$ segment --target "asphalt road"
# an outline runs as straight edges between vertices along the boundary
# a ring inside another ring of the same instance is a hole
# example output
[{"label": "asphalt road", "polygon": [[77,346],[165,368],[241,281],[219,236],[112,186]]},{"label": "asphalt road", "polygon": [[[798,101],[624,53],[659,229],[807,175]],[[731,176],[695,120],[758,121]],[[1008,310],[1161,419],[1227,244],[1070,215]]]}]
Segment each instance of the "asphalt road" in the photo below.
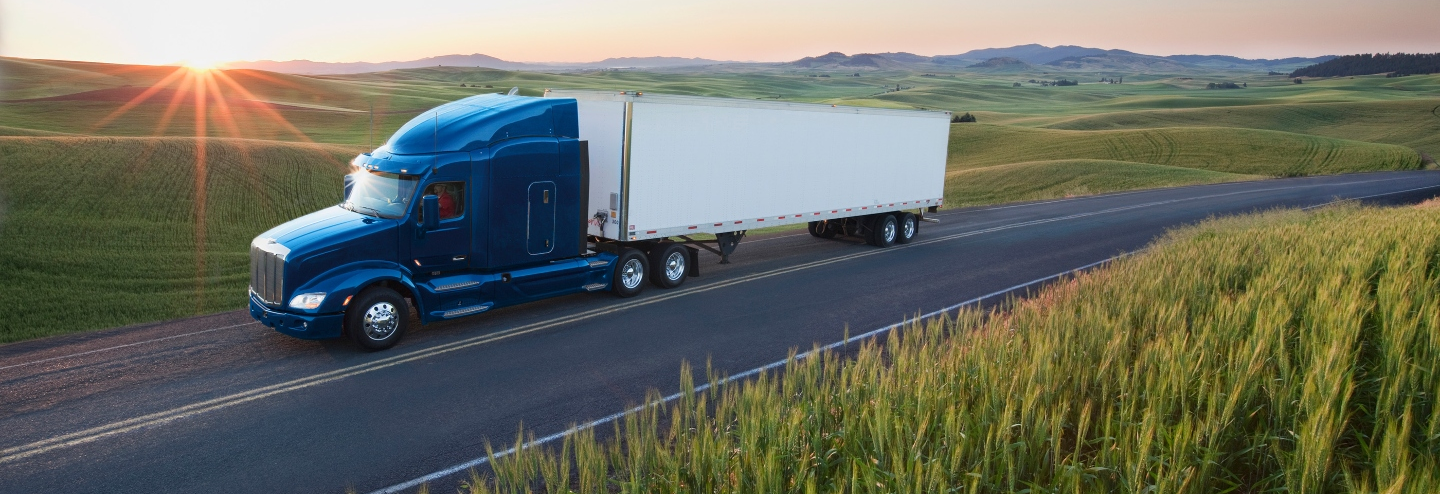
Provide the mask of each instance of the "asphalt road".
[{"label": "asphalt road", "polygon": [[[745,240],[728,266],[702,253],[702,275],[676,290],[649,289],[638,298],[622,300],[605,293],[569,296],[420,328],[388,352],[366,353],[346,341],[311,342],[284,337],[235,312],[0,346],[0,492],[335,492],[379,490],[484,456],[487,440],[502,449],[514,440],[519,423],[542,437],[641,403],[647,389],[675,393],[682,361],[735,375],[785,358],[788,352],[834,342],[922,314],[1139,249],[1168,229],[1213,216],[1280,207],[1307,207],[1349,197],[1380,204],[1410,203],[1440,195],[1440,172],[1420,171],[1288,179],[1155,190],[940,213],[941,224],[924,223],[917,243],[881,250],[852,241],[822,240],[791,232]],[[459,479],[452,476],[432,482],[432,492],[449,492]]]}]

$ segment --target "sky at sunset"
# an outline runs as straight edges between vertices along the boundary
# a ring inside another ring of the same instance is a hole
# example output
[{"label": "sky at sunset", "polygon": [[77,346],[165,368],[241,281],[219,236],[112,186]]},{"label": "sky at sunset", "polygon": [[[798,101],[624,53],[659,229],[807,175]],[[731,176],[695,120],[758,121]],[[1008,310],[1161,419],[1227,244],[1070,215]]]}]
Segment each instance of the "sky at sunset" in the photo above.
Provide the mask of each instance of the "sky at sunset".
[{"label": "sky at sunset", "polygon": [[408,60],[440,55],[482,53],[513,61],[583,62],[623,56],[680,56],[728,60],[787,61],[831,51],[851,53],[903,51],[926,55],[956,54],[973,49],[1032,43],[1124,49],[1147,54],[1221,54],[1260,58],[1379,52],[1440,52],[1440,0],[1213,0],[1182,2],[1143,0],[910,1],[898,2],[833,0],[771,1],[638,0],[466,1],[372,1],[253,0],[228,2],[193,0],[0,0],[0,56],[153,64],[305,59],[331,62]]}]

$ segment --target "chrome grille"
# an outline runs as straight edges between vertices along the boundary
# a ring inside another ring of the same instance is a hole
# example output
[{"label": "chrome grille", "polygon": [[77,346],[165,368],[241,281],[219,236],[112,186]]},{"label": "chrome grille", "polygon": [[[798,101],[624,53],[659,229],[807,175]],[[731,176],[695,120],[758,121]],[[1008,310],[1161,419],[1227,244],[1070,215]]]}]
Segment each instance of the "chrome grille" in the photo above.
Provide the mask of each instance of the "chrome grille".
[{"label": "chrome grille", "polygon": [[250,253],[251,269],[251,279],[250,288],[264,303],[276,306],[281,305],[283,300],[283,287],[285,256],[289,253],[287,249],[270,239],[257,239],[252,244]]}]

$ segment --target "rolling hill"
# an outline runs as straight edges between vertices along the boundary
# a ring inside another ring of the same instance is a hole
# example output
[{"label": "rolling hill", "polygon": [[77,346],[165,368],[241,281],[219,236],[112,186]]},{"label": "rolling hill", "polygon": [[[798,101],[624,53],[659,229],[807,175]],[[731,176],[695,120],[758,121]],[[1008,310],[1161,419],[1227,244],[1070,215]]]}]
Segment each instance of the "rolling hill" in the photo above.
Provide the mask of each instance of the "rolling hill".
[{"label": "rolling hill", "polygon": [[1083,159],[1133,162],[1247,175],[1287,176],[1421,168],[1420,155],[1412,148],[1275,131],[1221,127],[1156,128],[1130,130],[1076,131],[1012,127],[979,123],[952,125],[948,164],[952,171],[1026,162]]},{"label": "rolling hill", "polygon": [[1100,71],[1113,72],[1120,71],[1134,73],[1151,73],[1156,72],[1173,73],[1187,71],[1187,64],[1163,58],[1131,54],[1100,53],[1100,54],[1071,56],[1047,62],[1044,66],[1075,71]]},{"label": "rolling hill", "polygon": [[1395,53],[1371,54],[1367,53],[1340,57],[1298,69],[1291,73],[1290,77],[1331,77],[1382,74],[1388,74],[1400,76],[1440,73],[1440,53],[1420,54]]},{"label": "rolling hill", "polygon": [[1054,160],[1012,163],[984,167],[952,170],[946,174],[945,189],[945,204],[949,207],[961,207],[1019,201],[1030,201],[1089,195],[1128,190],[1228,182],[1261,179],[1265,176],[1221,172],[1201,169],[1111,160],[1081,159]]},{"label": "rolling hill", "polygon": [[996,57],[965,67],[968,69],[975,69],[990,72],[1019,72],[1033,70],[1033,66],[1016,58],[1010,57]]}]

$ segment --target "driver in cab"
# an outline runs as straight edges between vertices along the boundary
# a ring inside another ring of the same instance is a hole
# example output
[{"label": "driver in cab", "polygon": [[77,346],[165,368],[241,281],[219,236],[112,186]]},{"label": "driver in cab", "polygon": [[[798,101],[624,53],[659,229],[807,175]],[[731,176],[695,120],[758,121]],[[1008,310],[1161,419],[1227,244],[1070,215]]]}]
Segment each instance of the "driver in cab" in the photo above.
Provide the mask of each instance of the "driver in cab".
[{"label": "driver in cab", "polygon": [[439,183],[430,185],[424,195],[434,195],[438,197],[439,215],[439,219],[443,220],[452,218],[457,216],[457,204],[448,184]]}]

